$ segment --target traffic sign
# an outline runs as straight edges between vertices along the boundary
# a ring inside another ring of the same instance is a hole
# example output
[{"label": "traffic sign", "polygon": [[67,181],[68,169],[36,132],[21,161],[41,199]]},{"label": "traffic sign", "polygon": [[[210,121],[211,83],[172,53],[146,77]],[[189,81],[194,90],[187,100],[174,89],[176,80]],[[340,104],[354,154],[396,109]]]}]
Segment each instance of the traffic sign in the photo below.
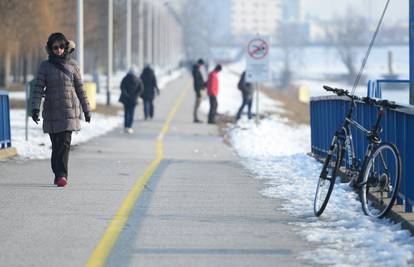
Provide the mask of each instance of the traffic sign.
[{"label": "traffic sign", "polygon": [[254,36],[247,42],[246,51],[246,82],[261,82],[269,80],[269,53],[270,47],[269,36]]}]

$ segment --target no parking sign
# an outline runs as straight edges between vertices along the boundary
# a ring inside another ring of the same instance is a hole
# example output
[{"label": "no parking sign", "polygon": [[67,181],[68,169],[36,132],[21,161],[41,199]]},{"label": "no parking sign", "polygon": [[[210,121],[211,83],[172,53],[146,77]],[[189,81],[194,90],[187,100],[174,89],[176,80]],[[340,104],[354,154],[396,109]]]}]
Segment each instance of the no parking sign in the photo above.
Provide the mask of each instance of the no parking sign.
[{"label": "no parking sign", "polygon": [[269,52],[270,48],[269,41],[269,36],[254,36],[247,42],[246,51],[246,82],[261,82],[269,80]]}]

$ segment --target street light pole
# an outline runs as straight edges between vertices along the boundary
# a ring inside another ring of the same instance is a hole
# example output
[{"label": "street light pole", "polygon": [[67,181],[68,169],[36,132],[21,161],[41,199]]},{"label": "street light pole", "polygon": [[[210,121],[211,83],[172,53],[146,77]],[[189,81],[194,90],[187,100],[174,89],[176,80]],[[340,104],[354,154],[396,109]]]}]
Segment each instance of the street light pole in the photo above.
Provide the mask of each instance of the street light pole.
[{"label": "street light pole", "polygon": [[113,0],[108,0],[108,37],[107,35],[108,43],[107,70],[107,100],[106,104],[110,106],[110,88],[112,79],[113,51]]},{"label": "street light pole", "polygon": [[126,11],[126,69],[129,69],[131,66],[131,51],[132,33],[131,29],[132,11],[132,7],[131,0],[127,0]]},{"label": "street light pole", "polygon": [[84,58],[83,53],[84,49],[83,34],[84,30],[83,29],[83,0],[77,0],[77,29],[76,33],[77,39],[77,49],[76,53],[77,57],[76,57],[80,72],[83,77],[84,69]]},{"label": "street light pole", "polygon": [[156,25],[155,11],[154,3],[152,3],[151,6],[151,23],[150,21],[151,27],[151,65],[154,65],[155,63],[155,45],[156,47],[155,41],[156,29],[155,25]]},{"label": "street light pole", "polygon": [[144,42],[145,38],[144,31],[145,15],[144,14],[144,5],[143,0],[138,0],[138,28],[138,66],[141,70],[142,69],[144,65],[144,56],[145,52],[144,47]]}]

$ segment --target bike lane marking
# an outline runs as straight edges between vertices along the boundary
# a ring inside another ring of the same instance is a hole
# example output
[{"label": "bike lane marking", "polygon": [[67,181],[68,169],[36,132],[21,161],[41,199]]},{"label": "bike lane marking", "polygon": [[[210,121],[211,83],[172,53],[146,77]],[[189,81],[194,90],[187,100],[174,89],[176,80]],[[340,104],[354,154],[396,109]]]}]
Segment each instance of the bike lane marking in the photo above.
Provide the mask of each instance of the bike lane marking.
[{"label": "bike lane marking", "polygon": [[[125,224],[128,220],[129,216],[139,197],[142,191],[154,172],[158,167],[163,158],[163,141],[166,134],[170,127],[171,122],[182,103],[188,91],[188,89],[184,89],[170,111],[164,124],[156,140],[156,156],[144,173],[136,182],[133,186],[106,230],[102,238],[92,253],[86,265],[88,267],[97,267],[104,266],[110,253],[118,238]],[[185,87],[189,88],[189,85]]]}]

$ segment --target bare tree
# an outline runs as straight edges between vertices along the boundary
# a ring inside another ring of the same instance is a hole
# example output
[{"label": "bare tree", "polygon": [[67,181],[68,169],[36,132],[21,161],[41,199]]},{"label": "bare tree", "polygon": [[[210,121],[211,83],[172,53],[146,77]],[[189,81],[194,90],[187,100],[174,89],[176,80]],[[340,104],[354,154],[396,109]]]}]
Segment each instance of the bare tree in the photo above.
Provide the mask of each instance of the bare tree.
[{"label": "bare tree", "polygon": [[341,60],[345,66],[348,72],[347,75],[347,81],[352,84],[356,75],[357,65],[356,67],[358,54],[357,48],[367,43],[366,38],[367,28],[363,26],[368,24],[365,18],[355,13],[352,9],[348,8],[347,15],[337,18],[326,27],[326,31],[328,40],[328,45],[332,46],[336,49]]},{"label": "bare tree", "polygon": [[201,57],[209,59],[211,57],[210,48],[213,43],[212,38],[213,32],[218,26],[213,14],[209,13],[208,5],[211,5],[211,2],[207,0],[197,0],[199,1],[186,0],[183,5],[182,15],[184,35],[184,39],[186,50],[187,58],[194,59]]},{"label": "bare tree", "polygon": [[293,63],[299,56],[300,58],[301,50],[300,48],[305,42],[299,30],[297,24],[282,23],[279,28],[277,32],[277,39],[279,43],[282,53],[283,59],[283,63],[280,75],[280,84],[279,84],[282,89],[287,89],[290,85],[294,74],[292,69]]},{"label": "bare tree", "polygon": [[71,1],[57,0],[54,1],[50,0],[24,1],[20,0],[0,0],[0,17],[2,17],[2,22],[0,25],[0,32],[3,32],[0,36],[0,61],[1,65],[0,72],[0,86],[4,86],[9,84],[13,69],[14,80],[20,80],[15,77],[23,74],[27,75],[27,71],[26,67],[29,65],[27,61],[34,58],[32,54],[40,54],[39,51],[43,50],[45,40],[52,31],[63,30],[67,30],[68,17],[61,13],[69,9]]}]

